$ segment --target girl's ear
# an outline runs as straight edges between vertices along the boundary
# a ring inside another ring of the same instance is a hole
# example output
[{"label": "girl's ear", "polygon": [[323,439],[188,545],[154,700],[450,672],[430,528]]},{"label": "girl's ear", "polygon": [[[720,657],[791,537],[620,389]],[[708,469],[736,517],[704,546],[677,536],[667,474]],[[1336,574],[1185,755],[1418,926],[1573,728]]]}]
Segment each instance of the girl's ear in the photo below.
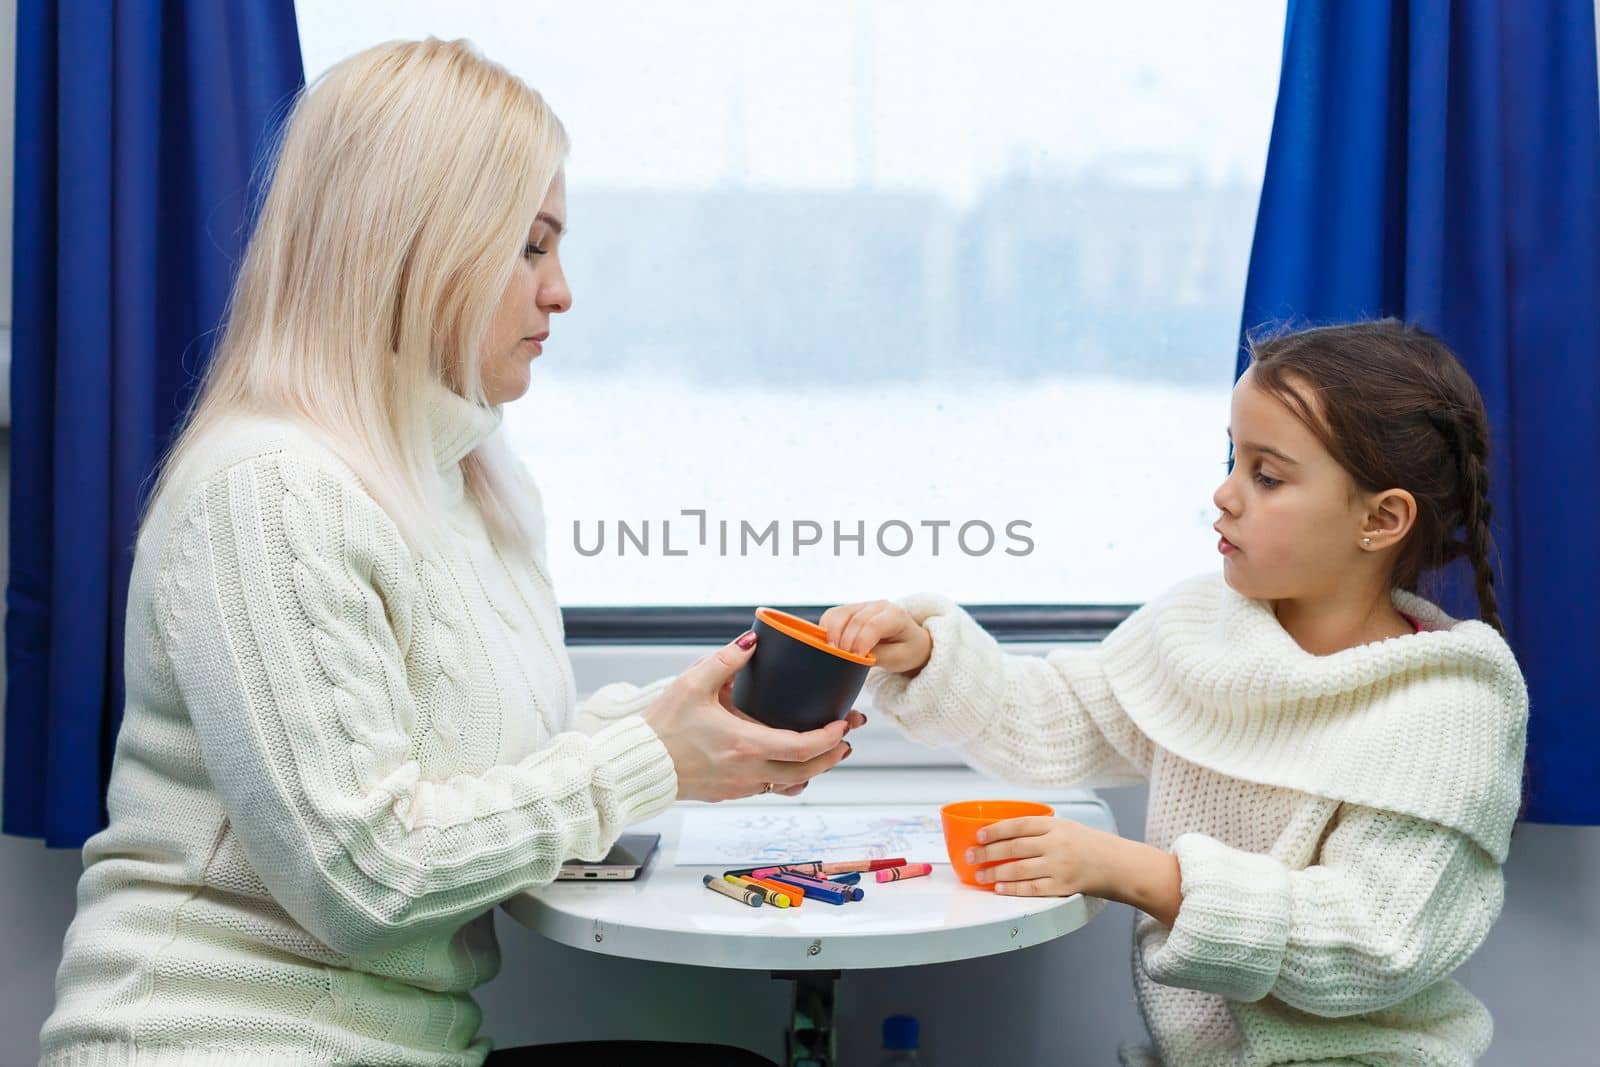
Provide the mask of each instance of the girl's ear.
[{"label": "girl's ear", "polygon": [[1362,547],[1375,551],[1399,544],[1410,531],[1416,520],[1417,506],[1414,496],[1404,489],[1391,489],[1369,495],[1367,502],[1367,512],[1362,531]]}]

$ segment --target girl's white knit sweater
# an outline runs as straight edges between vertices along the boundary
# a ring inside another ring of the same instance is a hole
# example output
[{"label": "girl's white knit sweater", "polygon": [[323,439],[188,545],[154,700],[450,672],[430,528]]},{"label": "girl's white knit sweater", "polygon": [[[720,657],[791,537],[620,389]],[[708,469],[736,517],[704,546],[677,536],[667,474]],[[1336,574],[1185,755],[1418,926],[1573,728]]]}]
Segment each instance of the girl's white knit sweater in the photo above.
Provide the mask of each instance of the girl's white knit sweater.
[{"label": "girl's white knit sweater", "polygon": [[202,456],[159,500],[138,538],[127,612],[126,703],[108,794],[110,824],[85,845],[76,916],[66,935],[54,1010],[40,1036],[46,1065],[353,1064],[476,1067],[488,1052],[470,989],[494,977],[500,963],[490,909],[518,892],[550,881],[564,858],[600,858],[626,825],[664,809],[676,796],[674,767],[662,743],[636,715],[656,693],[610,686],[579,710],[559,612],[540,552],[525,560],[498,553],[463,488],[459,461],[498,428],[500,412],[471,404],[440,386],[430,399],[430,426],[450,544],[439,553],[417,556],[351,472],[301,427],[284,419],[240,418],[203,445]]},{"label": "girl's white knit sweater", "polygon": [[[902,602],[934,635],[929,664],[911,678],[873,670],[868,683],[873,702],[920,742],[955,747],[976,766],[1014,781],[1043,785],[1151,783],[1145,840],[1179,858],[1183,902],[1172,929],[1141,913],[1135,925],[1135,988],[1154,1044],[1123,1049],[1123,1063],[1194,1067],[1338,1063],[1468,1065],[1488,1046],[1492,1022],[1483,1005],[1447,976],[1477,948],[1501,908],[1508,839],[1519,805],[1527,709],[1526,689],[1510,648],[1492,628],[1478,621],[1455,621],[1423,599],[1396,590],[1395,605],[1422,623],[1423,631],[1319,657],[1300,650],[1266,604],[1237,595],[1218,575],[1190,580],[1136,612],[1097,648],[1060,650],[1046,657],[1009,656],[955,604],[928,595]],[[1102,1053],[1087,1049],[1063,1053],[1062,1062],[1094,1061]]]}]

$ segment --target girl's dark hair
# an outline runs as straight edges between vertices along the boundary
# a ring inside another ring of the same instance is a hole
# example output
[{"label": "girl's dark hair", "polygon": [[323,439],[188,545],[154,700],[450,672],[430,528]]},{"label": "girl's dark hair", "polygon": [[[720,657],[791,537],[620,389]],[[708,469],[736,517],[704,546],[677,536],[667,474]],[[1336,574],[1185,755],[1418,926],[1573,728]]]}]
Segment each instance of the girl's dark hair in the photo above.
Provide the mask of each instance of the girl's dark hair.
[{"label": "girl's dark hair", "polygon": [[1465,554],[1474,569],[1480,618],[1502,633],[1490,561],[1489,424],[1480,392],[1459,360],[1440,339],[1418,327],[1387,319],[1253,338],[1248,342],[1253,383],[1282,401],[1313,432],[1364,493],[1402,487],[1417,501],[1417,518],[1396,559],[1392,585],[1417,593],[1421,577]]}]

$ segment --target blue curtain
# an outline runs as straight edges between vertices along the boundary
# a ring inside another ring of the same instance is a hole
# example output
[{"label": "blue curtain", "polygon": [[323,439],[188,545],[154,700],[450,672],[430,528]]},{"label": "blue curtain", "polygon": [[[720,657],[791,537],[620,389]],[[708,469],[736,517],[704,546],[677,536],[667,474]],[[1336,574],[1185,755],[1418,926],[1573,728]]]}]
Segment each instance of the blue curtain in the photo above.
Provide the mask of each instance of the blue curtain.
[{"label": "blue curtain", "polygon": [[1387,315],[1418,323],[1442,336],[1459,354],[1484,394],[1492,423],[1494,501],[1501,612],[1529,685],[1531,704],[1527,819],[1544,822],[1600,824],[1600,713],[1600,556],[1594,546],[1600,522],[1600,127],[1593,0],[1360,0],[1292,3],[1289,7],[1280,88],[1247,285],[1243,328],[1331,323]]},{"label": "blue curtain", "polygon": [[17,10],[10,557],[5,642],[7,681],[3,830],[74,848],[104,824],[103,798],[122,709],[123,615],[140,497],[203,368],[243,244],[262,153],[304,79],[292,0],[180,3],[143,0],[24,1]]}]

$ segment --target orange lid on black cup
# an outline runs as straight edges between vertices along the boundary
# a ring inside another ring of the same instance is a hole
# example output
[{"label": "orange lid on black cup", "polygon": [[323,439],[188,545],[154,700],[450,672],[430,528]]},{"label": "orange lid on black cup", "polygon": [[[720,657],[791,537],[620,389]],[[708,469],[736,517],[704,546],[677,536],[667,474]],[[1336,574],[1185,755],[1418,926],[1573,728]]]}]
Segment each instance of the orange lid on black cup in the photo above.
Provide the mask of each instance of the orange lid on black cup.
[{"label": "orange lid on black cup", "polygon": [[788,636],[827,653],[860,665],[875,666],[875,658],[871,653],[857,654],[837,647],[828,642],[826,630],[821,627],[802,618],[775,609],[763,607],[756,610],[755,615],[757,619]]}]

